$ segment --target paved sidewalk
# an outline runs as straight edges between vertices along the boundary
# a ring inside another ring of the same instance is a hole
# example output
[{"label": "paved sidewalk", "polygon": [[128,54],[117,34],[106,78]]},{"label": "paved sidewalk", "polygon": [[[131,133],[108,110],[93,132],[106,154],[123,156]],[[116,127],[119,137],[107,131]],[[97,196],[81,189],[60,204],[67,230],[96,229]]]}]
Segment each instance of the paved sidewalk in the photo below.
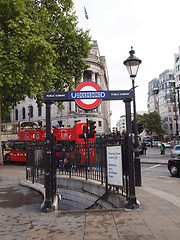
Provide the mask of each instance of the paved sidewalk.
[{"label": "paved sidewalk", "polygon": [[[125,209],[118,210],[94,211],[78,211],[43,213],[40,209],[40,205],[43,200],[37,192],[19,185],[19,181],[23,179],[25,174],[23,174],[14,167],[4,166],[0,168],[0,209],[1,213],[0,218],[0,240],[28,240],[41,239],[54,240],[58,239],[65,240],[112,240],[110,239],[119,240],[149,240],[153,239],[160,240],[179,240],[180,236],[180,191],[174,196],[171,192],[167,193],[166,189],[160,191],[162,183],[159,178],[150,183],[150,179],[143,177],[143,187],[136,187],[136,195],[141,204],[139,209],[126,211]],[[180,179],[174,178],[173,186],[177,188],[180,182]],[[167,179],[163,179],[164,186],[172,182]],[[13,194],[9,196],[10,190]]]}]

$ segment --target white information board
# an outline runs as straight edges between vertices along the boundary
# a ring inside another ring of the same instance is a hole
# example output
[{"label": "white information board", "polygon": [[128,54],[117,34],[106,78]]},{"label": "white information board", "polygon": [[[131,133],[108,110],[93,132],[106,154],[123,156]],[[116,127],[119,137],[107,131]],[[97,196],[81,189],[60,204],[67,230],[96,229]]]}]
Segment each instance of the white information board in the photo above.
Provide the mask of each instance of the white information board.
[{"label": "white information board", "polygon": [[108,183],[109,185],[122,186],[123,186],[123,181],[122,164],[122,159],[121,146],[108,146],[106,147],[107,151],[107,165]]}]

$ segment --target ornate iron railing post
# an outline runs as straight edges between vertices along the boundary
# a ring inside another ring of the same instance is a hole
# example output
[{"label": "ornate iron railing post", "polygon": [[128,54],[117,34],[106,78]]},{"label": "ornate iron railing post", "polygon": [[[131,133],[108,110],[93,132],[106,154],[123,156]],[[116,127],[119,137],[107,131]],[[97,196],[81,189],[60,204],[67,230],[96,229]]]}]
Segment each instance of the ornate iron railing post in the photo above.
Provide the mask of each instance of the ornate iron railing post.
[{"label": "ornate iron railing post", "polygon": [[136,199],[135,190],[134,173],[134,169],[133,152],[132,134],[131,117],[131,100],[125,100],[126,118],[127,137],[127,147],[126,145],[127,151],[128,171],[129,177],[129,195],[127,201],[126,208],[133,209],[138,207],[138,205]]},{"label": "ornate iron railing post", "polygon": [[51,120],[50,122],[51,116],[51,103],[49,102],[47,103],[46,104],[46,148],[45,149],[46,153],[46,157],[45,162],[46,160],[45,169],[45,201],[43,210],[46,211],[51,211],[52,207],[52,199],[51,178],[52,173],[51,170],[51,160],[52,162],[51,155],[51,148],[52,148],[51,144],[52,140],[51,131]]}]

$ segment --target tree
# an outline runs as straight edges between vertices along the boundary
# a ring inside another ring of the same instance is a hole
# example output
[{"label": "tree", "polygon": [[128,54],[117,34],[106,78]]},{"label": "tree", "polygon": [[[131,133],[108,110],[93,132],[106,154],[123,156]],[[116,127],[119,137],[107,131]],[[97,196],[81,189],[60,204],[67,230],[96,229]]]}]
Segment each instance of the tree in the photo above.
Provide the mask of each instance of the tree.
[{"label": "tree", "polygon": [[[14,107],[18,101],[22,100],[27,96],[36,98],[38,102],[42,102],[43,91],[61,91],[75,87],[80,80],[83,72],[87,65],[84,58],[88,57],[91,47],[90,43],[89,31],[84,32],[77,27],[78,22],[73,8],[73,4],[72,0],[59,0],[55,1],[41,0],[0,0],[0,124],[1,122],[1,112],[10,107]],[[2,156],[0,156],[0,162],[2,165]],[[1,133],[0,138],[1,141]]]},{"label": "tree", "polygon": [[144,129],[143,124],[142,122],[137,122],[137,129],[139,134],[141,134],[142,133]]},{"label": "tree", "polygon": [[137,124],[140,123],[144,124],[143,125],[143,129],[151,136],[154,134],[157,134],[161,140],[162,135],[166,132],[165,131],[162,127],[162,123],[161,116],[156,112],[151,112],[148,114],[144,113],[143,115],[137,115]]}]

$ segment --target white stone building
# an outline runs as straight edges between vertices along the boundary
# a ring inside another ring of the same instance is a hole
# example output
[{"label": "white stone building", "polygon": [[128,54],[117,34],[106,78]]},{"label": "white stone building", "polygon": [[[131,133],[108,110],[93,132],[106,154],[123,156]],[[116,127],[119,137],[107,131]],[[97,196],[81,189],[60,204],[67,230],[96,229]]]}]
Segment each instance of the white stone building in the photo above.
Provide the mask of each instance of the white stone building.
[{"label": "white stone building", "polygon": [[177,102],[178,110],[179,114],[180,112],[180,46],[179,48],[179,53],[174,54],[174,63],[175,61],[174,68],[174,75],[175,79],[176,91]]},{"label": "white stone building", "polygon": [[159,78],[156,78],[150,81],[148,87],[148,112],[152,112],[155,111],[159,113],[162,119],[163,128],[164,128],[168,135],[172,138],[176,137],[177,126],[178,120],[176,120],[178,115],[177,110],[177,102],[175,90],[175,86],[174,69],[168,69],[164,71],[159,75]]},{"label": "white stone building", "polygon": [[[96,121],[96,132],[109,132],[111,128],[110,119],[110,105],[109,101],[102,101],[100,105],[94,110],[86,112],[78,107],[74,102],[63,102],[64,109],[59,109],[57,104],[53,104],[51,108],[51,123],[53,127],[58,125],[63,126],[74,126],[75,122],[82,121],[82,122],[86,121],[86,117],[90,120]],[[90,52],[89,56],[86,60],[89,66],[88,70],[85,70],[84,75],[81,81],[92,81],[96,82],[100,87],[101,85],[102,90],[109,90],[109,80],[107,67],[106,60],[104,56],[100,56],[100,52],[99,50],[97,41],[93,41],[93,46]],[[26,98],[25,100],[20,102],[14,109],[11,114],[10,119],[11,117],[11,122],[16,123],[20,121],[37,121],[42,125],[46,125],[45,113],[46,115],[45,103],[42,107],[38,107],[35,99]]]},{"label": "white stone building", "polygon": [[176,87],[180,87],[180,46],[179,49],[179,53],[174,54],[174,63],[175,61],[174,67],[174,71],[175,69],[174,73],[175,77]]},{"label": "white stone building", "polygon": [[125,115],[121,115],[123,116],[120,116],[120,118],[117,122],[116,124],[117,132],[118,130],[121,134],[122,133],[126,131],[126,119]]}]

